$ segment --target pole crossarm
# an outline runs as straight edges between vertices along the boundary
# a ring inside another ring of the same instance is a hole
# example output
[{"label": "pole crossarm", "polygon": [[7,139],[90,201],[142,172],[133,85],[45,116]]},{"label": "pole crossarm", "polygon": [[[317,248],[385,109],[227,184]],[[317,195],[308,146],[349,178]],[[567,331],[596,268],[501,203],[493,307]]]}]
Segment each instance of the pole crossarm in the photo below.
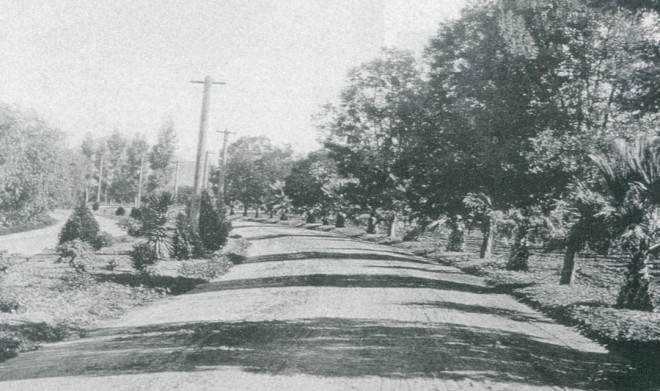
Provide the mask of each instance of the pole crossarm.
[{"label": "pole crossarm", "polygon": [[[193,80],[189,82],[192,83],[201,84],[205,84],[205,81],[197,81]],[[224,85],[227,83],[223,82],[213,82],[211,84],[220,85]]]}]

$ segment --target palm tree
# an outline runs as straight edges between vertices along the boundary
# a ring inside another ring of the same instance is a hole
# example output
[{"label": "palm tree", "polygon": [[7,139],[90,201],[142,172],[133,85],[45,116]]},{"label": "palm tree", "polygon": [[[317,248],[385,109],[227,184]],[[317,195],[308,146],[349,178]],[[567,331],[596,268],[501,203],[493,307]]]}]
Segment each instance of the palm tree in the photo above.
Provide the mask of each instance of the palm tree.
[{"label": "palm tree", "polygon": [[592,157],[601,174],[605,189],[610,197],[610,201],[614,209],[612,223],[622,234],[622,249],[629,256],[629,260],[625,282],[620,291],[617,300],[617,307],[638,310],[653,311],[655,304],[649,287],[650,281],[648,266],[660,250],[660,140],[656,137],[642,137],[631,143],[627,143],[623,140],[617,140],[614,146],[614,154],[609,158],[602,155]]},{"label": "palm tree", "polygon": [[575,259],[577,254],[588,244],[592,250],[602,254],[608,253],[611,242],[616,238],[617,233],[613,231],[612,219],[614,210],[610,206],[606,198],[601,194],[587,188],[585,184],[578,183],[558,208],[568,224],[559,227],[566,249],[563,262],[560,281],[560,285],[571,285],[575,279],[576,264]]},{"label": "palm tree", "polygon": [[503,213],[494,208],[490,197],[483,193],[470,193],[463,199],[463,203],[470,212],[470,218],[477,223],[483,235],[482,243],[480,249],[480,258],[490,258],[492,254],[492,246],[494,241],[498,223],[504,219]]}]

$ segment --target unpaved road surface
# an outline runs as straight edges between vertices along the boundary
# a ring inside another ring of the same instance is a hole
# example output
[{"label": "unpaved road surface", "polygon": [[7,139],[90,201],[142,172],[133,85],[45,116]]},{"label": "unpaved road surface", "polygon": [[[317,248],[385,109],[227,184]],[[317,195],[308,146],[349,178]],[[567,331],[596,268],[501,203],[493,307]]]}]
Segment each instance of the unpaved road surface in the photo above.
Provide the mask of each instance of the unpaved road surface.
[{"label": "unpaved road surface", "polygon": [[355,241],[326,233],[255,223],[235,222],[235,232],[250,240],[249,258],[225,275],[190,292],[136,310],[92,332],[86,338],[52,344],[0,364],[0,390],[432,390],[639,389],[625,362],[571,329],[563,327],[505,295],[492,291],[482,280],[391,248]]},{"label": "unpaved road surface", "polygon": [[[55,210],[50,215],[58,222],[50,226],[40,229],[12,234],[0,236],[0,250],[6,250],[10,253],[15,253],[27,256],[31,256],[42,253],[56,247],[58,242],[58,236],[71,212],[66,210]],[[106,232],[114,236],[120,236],[126,234],[117,226],[116,221],[100,216],[95,216],[101,230]]]}]

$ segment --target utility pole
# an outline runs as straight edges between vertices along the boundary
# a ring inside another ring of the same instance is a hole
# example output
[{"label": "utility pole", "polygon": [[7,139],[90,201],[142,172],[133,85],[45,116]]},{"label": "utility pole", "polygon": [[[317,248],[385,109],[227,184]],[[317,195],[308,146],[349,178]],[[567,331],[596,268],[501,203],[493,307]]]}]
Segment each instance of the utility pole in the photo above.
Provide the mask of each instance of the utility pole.
[{"label": "utility pole", "polygon": [[213,82],[211,76],[206,76],[204,81],[190,81],[193,83],[204,84],[204,88],[198,140],[198,144],[196,160],[194,180],[194,191],[192,201],[190,217],[190,222],[193,228],[198,229],[201,198],[201,194],[203,186],[203,174],[204,154],[206,150],[206,136],[208,124],[208,112],[210,104],[210,95],[212,84],[226,84],[223,82]]},{"label": "utility pole", "polygon": [[175,163],[174,183],[174,199],[176,203],[178,192],[178,183],[179,163],[181,162],[177,161]]},{"label": "utility pole", "polygon": [[139,208],[141,207],[141,201],[143,182],[143,172],[144,156],[144,152],[141,157],[140,167],[139,176],[138,190],[137,194],[136,207]]},{"label": "utility pole", "polygon": [[209,178],[208,176],[209,160],[208,158],[209,154],[214,154],[215,152],[210,151],[206,151],[205,158],[204,168],[203,177],[203,189],[206,189],[208,185]]},{"label": "utility pole", "polygon": [[100,204],[101,200],[102,180],[103,176],[104,156],[106,154],[102,154],[101,157],[100,163],[99,180],[97,194],[97,204]]},{"label": "utility pole", "polygon": [[223,204],[225,202],[224,198],[224,194],[226,173],[227,153],[228,141],[230,134],[237,134],[234,132],[230,132],[226,129],[223,131],[215,131],[218,133],[223,133],[224,135],[223,139],[222,156],[222,165],[220,169],[219,185],[218,190],[218,195],[220,199]]}]

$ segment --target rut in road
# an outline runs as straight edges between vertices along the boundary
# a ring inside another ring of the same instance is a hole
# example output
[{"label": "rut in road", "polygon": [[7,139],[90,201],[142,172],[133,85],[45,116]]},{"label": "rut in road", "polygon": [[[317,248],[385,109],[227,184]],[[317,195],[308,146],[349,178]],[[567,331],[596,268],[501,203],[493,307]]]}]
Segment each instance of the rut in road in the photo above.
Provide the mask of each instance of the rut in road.
[{"label": "rut in road", "polygon": [[561,326],[508,296],[493,291],[483,280],[389,247],[360,242],[327,233],[249,222],[236,222],[234,231],[251,242],[248,258],[225,275],[190,292],[135,311],[90,333],[87,338],[46,346],[43,350],[27,353],[0,366],[0,389],[38,389],[64,387],[68,389],[216,389],[221,384],[223,389],[418,389],[492,389],[496,390],[555,389],[641,389],[636,377],[625,361],[571,329]]}]

